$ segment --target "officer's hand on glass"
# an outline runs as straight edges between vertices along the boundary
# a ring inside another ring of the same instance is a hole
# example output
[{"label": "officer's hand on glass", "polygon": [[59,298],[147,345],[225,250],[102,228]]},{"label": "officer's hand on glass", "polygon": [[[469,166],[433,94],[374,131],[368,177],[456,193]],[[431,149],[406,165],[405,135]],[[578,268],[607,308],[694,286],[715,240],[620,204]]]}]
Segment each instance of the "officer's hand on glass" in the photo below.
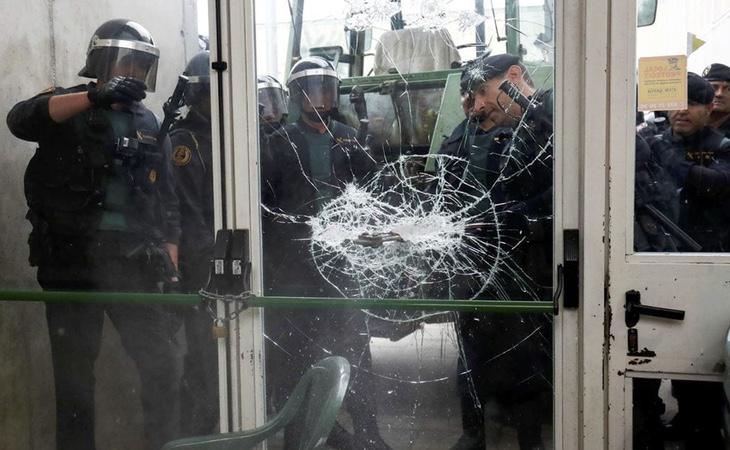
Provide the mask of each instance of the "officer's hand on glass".
[{"label": "officer's hand on glass", "polygon": [[99,107],[108,107],[113,104],[118,103],[128,104],[140,101],[146,97],[146,92],[147,87],[144,82],[131,77],[119,76],[115,76],[100,86],[89,85],[87,96],[92,104]]}]

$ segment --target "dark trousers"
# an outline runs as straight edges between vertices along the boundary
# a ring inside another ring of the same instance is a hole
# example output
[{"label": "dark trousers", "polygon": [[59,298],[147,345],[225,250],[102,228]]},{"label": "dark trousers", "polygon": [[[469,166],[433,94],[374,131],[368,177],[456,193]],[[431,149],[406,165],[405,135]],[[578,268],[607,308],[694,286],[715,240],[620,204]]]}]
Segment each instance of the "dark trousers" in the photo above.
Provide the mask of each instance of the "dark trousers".
[{"label": "dark trousers", "polygon": [[665,406],[659,395],[659,391],[661,383],[661,379],[653,379],[633,378],[633,448],[639,450],[664,450],[663,426],[661,417],[665,410]]},{"label": "dark trousers", "polygon": [[672,392],[678,403],[678,412],[682,429],[682,433],[685,437],[685,448],[689,450],[707,450],[724,449],[723,438],[721,433],[723,416],[724,394],[722,384],[717,382],[709,382],[678,380],[672,380]]},{"label": "dark trousers", "polygon": [[212,335],[212,319],[206,310],[202,307],[186,308],[183,312],[187,348],[187,352],[184,358],[183,373],[181,384],[181,436],[197,436],[215,433],[219,418],[218,364],[217,349],[217,344]]},{"label": "dark trousers", "polygon": [[524,449],[542,448],[541,428],[547,414],[552,411],[551,366],[551,339],[552,331],[549,320],[540,315],[496,314],[480,314],[460,313],[457,322],[459,336],[460,354],[457,365],[459,374],[457,379],[462,412],[462,423],[464,434],[472,436],[484,446],[484,406],[487,401],[494,401],[500,409],[495,419],[517,429],[519,448]]},{"label": "dark trousers", "polygon": [[[144,417],[144,432],[147,449],[157,450],[166,442],[177,437],[178,374],[175,365],[176,346],[173,338],[180,322],[165,307],[154,305],[92,304],[48,304],[46,308],[56,391],[57,450],[95,450],[95,386],[94,365],[100,349],[104,316],[108,316],[118,332],[123,346],[137,366],[141,382],[141,400]],[[45,265],[38,268],[38,280],[44,290],[121,291],[152,292],[157,285],[143,265],[124,259],[108,259],[95,266]]]},{"label": "dark trousers", "polygon": [[[184,360],[180,391],[181,391],[181,403],[180,424],[182,437],[197,436],[215,433],[219,419],[218,358],[217,341],[212,334],[213,320],[203,304],[193,307],[185,307],[181,312],[185,328],[185,335],[187,350]],[[209,252],[198,253],[181,248],[180,265],[182,275],[183,291],[195,294],[207,284],[209,267],[207,263],[211,257]]]}]

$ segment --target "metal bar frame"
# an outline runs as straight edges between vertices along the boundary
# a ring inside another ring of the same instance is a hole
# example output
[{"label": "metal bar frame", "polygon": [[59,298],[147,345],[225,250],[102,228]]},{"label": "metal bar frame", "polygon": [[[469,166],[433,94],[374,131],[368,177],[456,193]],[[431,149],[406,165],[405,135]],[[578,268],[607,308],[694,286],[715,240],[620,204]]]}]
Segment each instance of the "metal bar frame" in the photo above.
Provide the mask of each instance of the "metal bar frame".
[{"label": "metal bar frame", "polygon": [[[302,297],[265,297],[251,296],[241,300],[246,307],[262,308],[329,309],[394,309],[440,311],[449,312],[453,311],[481,313],[553,313],[555,305],[551,302],[537,301],[469,300],[419,299],[415,300],[405,299],[358,299],[320,297],[316,298]],[[0,301],[44,302],[49,303],[108,303],[194,305],[200,303],[201,297],[196,294],[129,293],[74,291],[0,291]]]}]

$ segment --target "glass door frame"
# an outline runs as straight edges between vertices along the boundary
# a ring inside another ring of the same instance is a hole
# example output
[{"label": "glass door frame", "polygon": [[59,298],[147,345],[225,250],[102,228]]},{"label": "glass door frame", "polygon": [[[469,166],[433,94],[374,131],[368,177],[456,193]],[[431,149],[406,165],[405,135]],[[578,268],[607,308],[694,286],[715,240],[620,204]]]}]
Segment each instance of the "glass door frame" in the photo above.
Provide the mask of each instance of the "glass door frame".
[{"label": "glass door frame", "polygon": [[[555,265],[562,263],[563,229],[579,229],[581,234],[580,253],[580,308],[562,309],[554,319],[554,448],[598,448],[603,446],[604,435],[603,346],[603,294],[605,269],[604,220],[606,201],[596,200],[591,181],[605,178],[605,164],[582,155],[585,148],[593,151],[602,144],[591,137],[605,132],[606,95],[585,95],[582,86],[597,84],[606,87],[607,43],[607,8],[604,2],[589,2],[585,0],[556,0],[555,105],[555,208],[554,223]],[[216,196],[225,200],[225,214],[217,217],[217,227],[249,229],[251,234],[252,288],[254,297],[262,295],[259,199],[258,140],[256,89],[254,0],[217,0],[211,7],[211,37],[218,36],[220,46],[211,38],[211,59],[227,63],[227,68],[212,78],[211,89],[223,95],[213,95],[213,144],[216,174],[223,173],[225,182],[215,181]],[[263,328],[261,308],[248,308],[231,325],[228,353],[221,375],[231,377],[222,384],[221,405],[223,432],[259,426],[265,421]],[[591,196],[582,195],[591,186]],[[605,198],[605,190],[599,189],[599,196]]]}]

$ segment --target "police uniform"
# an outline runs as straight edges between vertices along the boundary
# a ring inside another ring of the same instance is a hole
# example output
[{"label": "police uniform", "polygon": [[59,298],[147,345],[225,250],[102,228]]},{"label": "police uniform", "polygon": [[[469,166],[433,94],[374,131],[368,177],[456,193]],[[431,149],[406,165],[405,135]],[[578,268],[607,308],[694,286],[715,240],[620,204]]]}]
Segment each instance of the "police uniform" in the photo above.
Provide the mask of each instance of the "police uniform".
[{"label": "police uniform", "polygon": [[[730,140],[714,129],[706,127],[697,133],[688,137],[675,136],[670,130],[650,140],[649,144],[661,160],[661,165],[669,170],[672,180],[680,190],[679,197],[679,226],[702,246],[702,252],[725,252],[730,250],[728,239],[730,233],[727,226],[728,220],[728,204],[727,195],[730,191]],[[679,248],[684,251],[692,251],[686,248]]]},{"label": "police uniform", "polygon": [[[183,291],[196,294],[207,283],[214,242],[214,215],[211,130],[210,120],[192,107],[185,118],[175,123],[170,133],[172,145],[172,160],[180,206],[182,234],[180,238],[179,261]],[[185,325],[187,348],[181,385],[181,432],[191,436],[213,433],[218,420],[217,353],[216,342],[211,333],[211,316],[201,307],[183,309]]]},{"label": "police uniform", "polygon": [[[726,82],[730,83],[730,67],[719,63],[714,63],[704,69],[702,77],[711,82],[715,81]],[[730,114],[727,114],[727,119],[714,128],[726,137],[730,139]]]},{"label": "police uniform", "polygon": [[[44,290],[63,290],[132,292],[156,292],[163,277],[153,259],[163,243],[177,244],[180,233],[178,204],[170,172],[169,141],[159,149],[155,140],[159,127],[156,117],[139,102],[117,110],[93,107],[61,123],[54,122],[49,115],[49,96],[87,91],[87,86],[81,85],[67,89],[55,88],[14,105],[7,118],[8,126],[16,137],[40,144],[25,172],[25,191],[29,209],[27,216],[33,227],[29,240],[31,265],[38,267],[38,282]],[[46,309],[53,361],[56,392],[58,449],[94,449],[94,363],[99,351],[104,314],[108,315],[120,335],[123,346],[136,363],[141,379],[145,434],[151,446],[157,448],[177,434],[171,416],[176,402],[178,381],[175,376],[173,335],[179,325],[175,318],[163,306],[110,304],[64,304],[48,303]]]},{"label": "police uniform", "polygon": [[679,199],[676,185],[669,172],[662,164],[661,157],[651,147],[649,143],[655,139],[653,136],[638,132],[636,138],[635,163],[635,203],[634,226],[634,249],[638,252],[664,252],[677,251],[682,244],[678,237],[673,235],[670,229],[649,212],[649,207],[654,207],[670,221],[677,224],[679,213]]},{"label": "police uniform", "polygon": [[[327,125],[329,131],[321,133],[299,120],[270,135],[262,156],[262,203],[265,207],[263,226],[264,248],[264,287],[267,295],[306,297],[341,297],[340,293],[322,277],[316,267],[309,249],[310,228],[305,224],[295,224],[276,217],[278,212],[292,216],[315,216],[326,202],[338,195],[347,183],[363,181],[373,168],[373,162],[356,141],[356,130],[331,119]],[[311,364],[331,353],[348,358],[354,369],[345,405],[352,418],[355,434],[354,439],[337,423],[327,442],[335,448],[355,449],[387,448],[380,438],[375,417],[376,411],[368,370],[372,364],[364,312],[358,311],[323,310],[309,309],[302,311],[277,310],[268,315],[266,332],[272,344],[267,354],[268,374],[282,374],[284,378],[271,381],[278,389],[271,393],[279,407],[298,379]],[[287,445],[294,444],[287,438]]]},{"label": "police uniform", "polygon": [[[550,327],[542,318],[527,316],[459,313],[457,324],[458,339],[462,355],[457,364],[458,381],[464,434],[453,449],[471,449],[484,448],[484,404],[493,399],[499,404],[503,414],[497,418],[517,428],[520,448],[530,448],[540,442],[541,408],[535,406],[549,402],[550,390],[544,383],[550,376]],[[522,201],[517,192],[508,190],[501,177],[510,170],[510,150],[515,151],[516,140],[521,131],[502,127],[485,131],[466,121],[458,126],[442,146],[440,154],[457,156],[464,159],[450,164],[446,173],[446,177],[468,177],[482,185],[478,188],[492,191],[492,202],[496,205],[504,204],[508,196],[513,202]],[[518,299],[523,287],[507,280],[501,293],[496,286],[488,286],[481,296],[489,299],[499,298],[507,293],[510,299]],[[462,298],[472,298],[483,287],[470,285],[468,280],[462,280],[450,289],[452,294]],[[540,189],[548,190],[552,189],[552,179],[544,175],[544,180],[531,181],[522,178],[520,182],[539,186],[534,196],[545,196]],[[540,158],[530,147],[521,147],[522,156]],[[534,213],[549,214],[543,205]],[[521,228],[502,231],[525,233]],[[540,326],[541,332],[533,333]],[[512,349],[518,341],[520,346]],[[503,217],[506,211],[499,211]]]}]

